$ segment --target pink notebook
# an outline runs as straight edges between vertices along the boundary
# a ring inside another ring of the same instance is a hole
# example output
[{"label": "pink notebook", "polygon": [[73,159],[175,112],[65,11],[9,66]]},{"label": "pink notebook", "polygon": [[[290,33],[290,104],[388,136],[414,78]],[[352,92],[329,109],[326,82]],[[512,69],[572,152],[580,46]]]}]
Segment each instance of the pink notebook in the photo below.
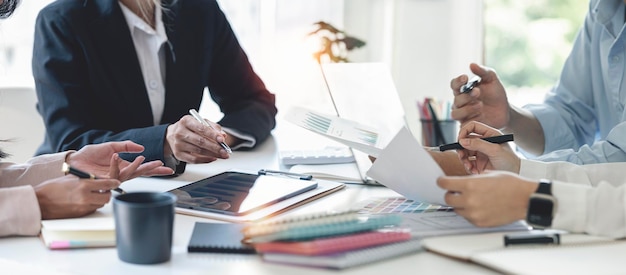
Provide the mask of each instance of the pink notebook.
[{"label": "pink notebook", "polygon": [[258,253],[286,253],[306,255],[320,255],[338,253],[351,250],[408,240],[412,237],[409,230],[395,230],[393,231],[376,231],[325,238],[321,238],[308,241],[295,242],[275,241],[277,242],[255,243],[254,246]]}]

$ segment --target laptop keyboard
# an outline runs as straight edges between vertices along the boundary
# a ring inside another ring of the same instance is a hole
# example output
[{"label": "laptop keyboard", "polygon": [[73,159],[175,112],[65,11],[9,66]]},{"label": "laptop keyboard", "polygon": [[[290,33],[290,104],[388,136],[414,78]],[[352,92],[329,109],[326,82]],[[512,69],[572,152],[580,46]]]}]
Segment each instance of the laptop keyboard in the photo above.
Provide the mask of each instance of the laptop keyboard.
[{"label": "laptop keyboard", "polygon": [[361,212],[373,214],[388,213],[417,213],[440,212],[453,212],[453,207],[444,206],[416,201],[400,197],[390,197],[388,198],[375,198],[367,201],[367,202],[360,210]]}]

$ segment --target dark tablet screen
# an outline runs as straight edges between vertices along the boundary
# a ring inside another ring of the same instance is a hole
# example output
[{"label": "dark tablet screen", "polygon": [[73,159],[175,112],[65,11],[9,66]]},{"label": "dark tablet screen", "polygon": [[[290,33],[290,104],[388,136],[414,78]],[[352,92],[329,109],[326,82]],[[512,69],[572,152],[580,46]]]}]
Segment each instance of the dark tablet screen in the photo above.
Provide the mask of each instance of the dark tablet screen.
[{"label": "dark tablet screen", "polygon": [[236,172],[225,172],[169,191],[177,196],[176,206],[182,208],[233,215],[245,215],[277,202],[294,196],[316,188],[317,184],[315,181],[295,179],[286,177],[276,176],[260,175]]}]

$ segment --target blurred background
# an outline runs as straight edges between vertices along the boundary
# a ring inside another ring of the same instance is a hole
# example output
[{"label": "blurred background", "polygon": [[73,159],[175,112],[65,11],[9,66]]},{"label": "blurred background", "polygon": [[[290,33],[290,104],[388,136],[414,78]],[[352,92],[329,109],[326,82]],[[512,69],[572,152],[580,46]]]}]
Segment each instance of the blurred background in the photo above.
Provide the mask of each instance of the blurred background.
[{"label": "blurred background", "polygon": [[[389,67],[405,110],[408,121],[418,121],[416,102],[426,97],[452,99],[449,81],[460,74],[469,74],[469,62],[476,62],[495,68],[503,81],[512,101],[519,105],[541,101],[544,95],[556,81],[576,33],[582,23],[588,7],[588,0],[528,0],[524,1],[504,0],[219,0],[220,4],[257,72],[271,91],[276,94],[279,111],[291,105],[312,104],[326,100],[322,81],[315,53],[319,51],[324,37],[338,38],[336,33],[328,32],[330,25],[343,38],[349,37],[352,49],[346,52],[345,44],[334,45],[337,55],[351,62],[383,62]],[[0,88],[12,87],[31,88],[33,84],[30,70],[34,24],[37,12],[51,0],[24,0],[12,18],[0,22]],[[218,119],[212,103],[207,101],[202,107],[211,119]],[[11,133],[0,131],[0,139],[11,137]],[[0,112],[5,108],[0,94]],[[322,62],[331,60],[327,55]],[[331,110],[332,106],[321,107]]]}]

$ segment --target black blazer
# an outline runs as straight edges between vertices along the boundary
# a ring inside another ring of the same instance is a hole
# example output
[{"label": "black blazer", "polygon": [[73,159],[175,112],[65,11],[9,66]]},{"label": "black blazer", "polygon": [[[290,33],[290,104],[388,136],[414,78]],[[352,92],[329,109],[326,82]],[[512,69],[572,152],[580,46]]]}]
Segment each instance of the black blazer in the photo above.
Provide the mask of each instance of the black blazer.
[{"label": "black blazer", "polygon": [[219,106],[225,117],[219,122],[222,126],[236,129],[255,138],[258,144],[267,138],[275,125],[276,108],[274,95],[269,92],[253,70],[222,11],[214,0],[163,0],[163,19],[171,48],[167,60],[165,108],[160,125],[154,127],[151,108],[140,67],[128,26],[117,0],[57,0],[40,11],[36,23],[34,49],[32,65],[38,97],[38,110],[44,120],[46,131],[45,141],[38,150],[37,154],[49,153],[80,148],[88,144],[110,141],[131,140],[145,146],[146,161],[162,159],[166,127],[188,113],[189,108],[199,108],[205,86],[209,89],[212,98]]}]

